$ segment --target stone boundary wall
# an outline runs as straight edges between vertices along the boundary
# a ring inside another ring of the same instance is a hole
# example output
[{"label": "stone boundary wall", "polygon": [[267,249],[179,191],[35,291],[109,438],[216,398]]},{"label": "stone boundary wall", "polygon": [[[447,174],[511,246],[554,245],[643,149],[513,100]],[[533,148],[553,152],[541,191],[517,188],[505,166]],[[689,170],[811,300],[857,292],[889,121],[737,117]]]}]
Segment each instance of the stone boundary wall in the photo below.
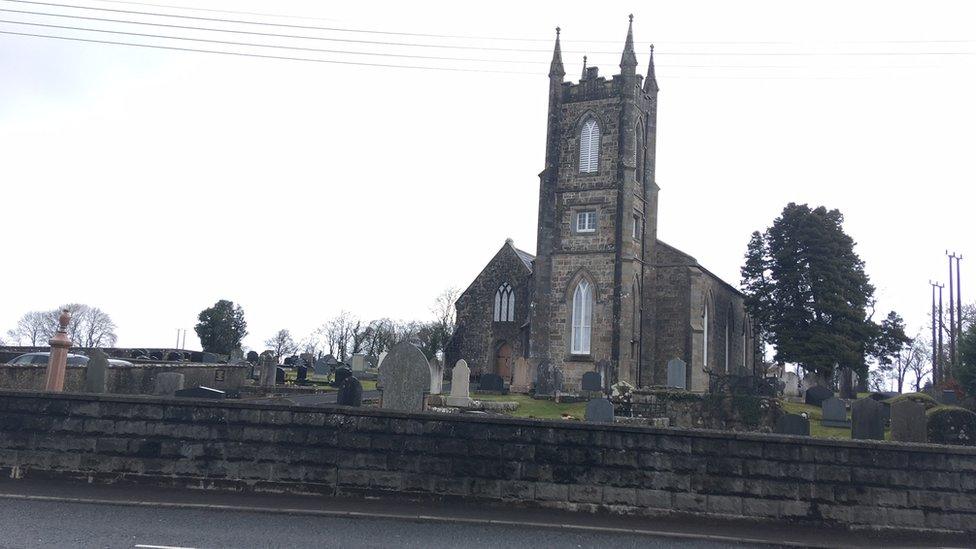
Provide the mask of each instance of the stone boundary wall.
[{"label": "stone boundary wall", "polygon": [[46,477],[213,489],[258,490],[335,495],[460,498],[512,505],[541,506],[583,511],[661,515],[675,514],[766,521],[787,521],[858,528],[883,528],[976,533],[976,448],[859,441],[836,441],[772,435],[459,416],[336,407],[304,408],[222,401],[0,391],[0,473],[16,478]]},{"label": "stone boundary wall", "polygon": [[[142,363],[129,366],[109,366],[106,377],[107,390],[111,394],[151,395],[154,389],[156,376],[161,373],[170,372],[183,373],[185,377],[185,387],[207,386],[237,394],[243,384],[250,370],[250,365],[208,364],[170,362],[168,363]],[[43,391],[47,365],[22,365],[0,364],[0,389],[31,390]],[[64,387],[66,391],[83,391],[85,386],[85,374],[87,366],[75,366],[69,365],[66,370]]]}]

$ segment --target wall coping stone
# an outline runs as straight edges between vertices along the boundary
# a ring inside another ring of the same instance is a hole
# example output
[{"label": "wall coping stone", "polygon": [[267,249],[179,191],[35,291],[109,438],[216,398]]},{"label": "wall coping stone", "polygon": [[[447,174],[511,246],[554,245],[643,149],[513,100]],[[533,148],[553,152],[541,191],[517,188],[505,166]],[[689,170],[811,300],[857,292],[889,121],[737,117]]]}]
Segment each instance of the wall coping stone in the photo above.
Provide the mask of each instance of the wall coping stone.
[{"label": "wall coping stone", "polygon": [[38,391],[2,389],[0,397],[31,398],[42,400],[62,400],[182,406],[191,405],[207,408],[225,408],[286,411],[305,413],[339,413],[349,416],[389,418],[398,419],[403,418],[461,423],[487,424],[595,432],[596,431],[676,436],[704,439],[717,439],[750,441],[766,443],[796,444],[821,447],[878,450],[895,452],[926,453],[938,452],[947,455],[976,456],[976,447],[884,441],[825,439],[777,434],[737,432],[700,429],[684,429],[629,425],[593,424],[560,420],[540,420],[523,418],[450,415],[433,412],[404,412],[374,408],[360,408],[334,405],[304,406],[236,401],[164,397],[147,395],[118,395],[75,393],[57,393]]}]

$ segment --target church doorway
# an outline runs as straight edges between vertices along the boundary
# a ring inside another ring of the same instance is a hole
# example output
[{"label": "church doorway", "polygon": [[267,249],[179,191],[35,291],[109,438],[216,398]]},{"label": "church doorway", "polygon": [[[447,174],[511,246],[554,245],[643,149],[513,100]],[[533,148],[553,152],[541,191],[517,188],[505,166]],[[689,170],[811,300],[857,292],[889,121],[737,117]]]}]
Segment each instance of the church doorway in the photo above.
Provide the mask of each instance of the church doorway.
[{"label": "church doorway", "polygon": [[505,381],[511,381],[511,366],[512,348],[507,342],[503,342],[498,348],[496,354],[496,373]]}]

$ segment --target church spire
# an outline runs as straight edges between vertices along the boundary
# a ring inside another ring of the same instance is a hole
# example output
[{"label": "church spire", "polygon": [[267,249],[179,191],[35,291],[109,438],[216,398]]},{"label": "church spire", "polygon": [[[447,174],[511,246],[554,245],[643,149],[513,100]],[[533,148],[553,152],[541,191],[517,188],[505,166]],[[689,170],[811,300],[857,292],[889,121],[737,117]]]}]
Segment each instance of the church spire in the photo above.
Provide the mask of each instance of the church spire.
[{"label": "church spire", "polygon": [[632,13],[629,17],[629,25],[625,45],[620,64],[621,69],[625,71],[636,71],[637,61],[634,49],[633,31],[632,28],[633,16]]},{"label": "church spire", "polygon": [[646,77],[644,81],[643,91],[646,93],[657,92],[659,88],[656,80],[654,60],[653,56],[654,50],[654,45],[651,43],[650,50],[649,64]]},{"label": "church spire", "polygon": [[556,37],[552,61],[549,74],[550,78],[557,77],[561,80],[565,74],[561,56],[560,39],[559,37],[560,33],[560,28],[556,27]]}]

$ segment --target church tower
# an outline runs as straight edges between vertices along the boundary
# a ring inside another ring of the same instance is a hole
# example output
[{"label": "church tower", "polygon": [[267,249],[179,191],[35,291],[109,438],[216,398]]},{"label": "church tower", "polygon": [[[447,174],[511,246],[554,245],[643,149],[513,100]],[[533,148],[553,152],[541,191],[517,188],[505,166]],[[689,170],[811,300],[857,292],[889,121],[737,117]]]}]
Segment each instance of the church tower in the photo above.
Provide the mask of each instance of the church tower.
[{"label": "church tower", "polygon": [[602,371],[605,386],[621,379],[635,385],[650,383],[652,316],[645,286],[653,279],[650,260],[656,241],[657,201],[658,188],[654,180],[657,90],[652,56],[646,78],[638,74],[631,18],[620,63],[620,73],[609,78],[600,76],[598,66],[584,67],[579,83],[565,82],[558,29],[549,75],[549,104],[545,167],[540,176],[537,251],[533,272],[534,300],[531,312],[530,356],[561,368],[567,385],[577,386],[585,371]]}]

